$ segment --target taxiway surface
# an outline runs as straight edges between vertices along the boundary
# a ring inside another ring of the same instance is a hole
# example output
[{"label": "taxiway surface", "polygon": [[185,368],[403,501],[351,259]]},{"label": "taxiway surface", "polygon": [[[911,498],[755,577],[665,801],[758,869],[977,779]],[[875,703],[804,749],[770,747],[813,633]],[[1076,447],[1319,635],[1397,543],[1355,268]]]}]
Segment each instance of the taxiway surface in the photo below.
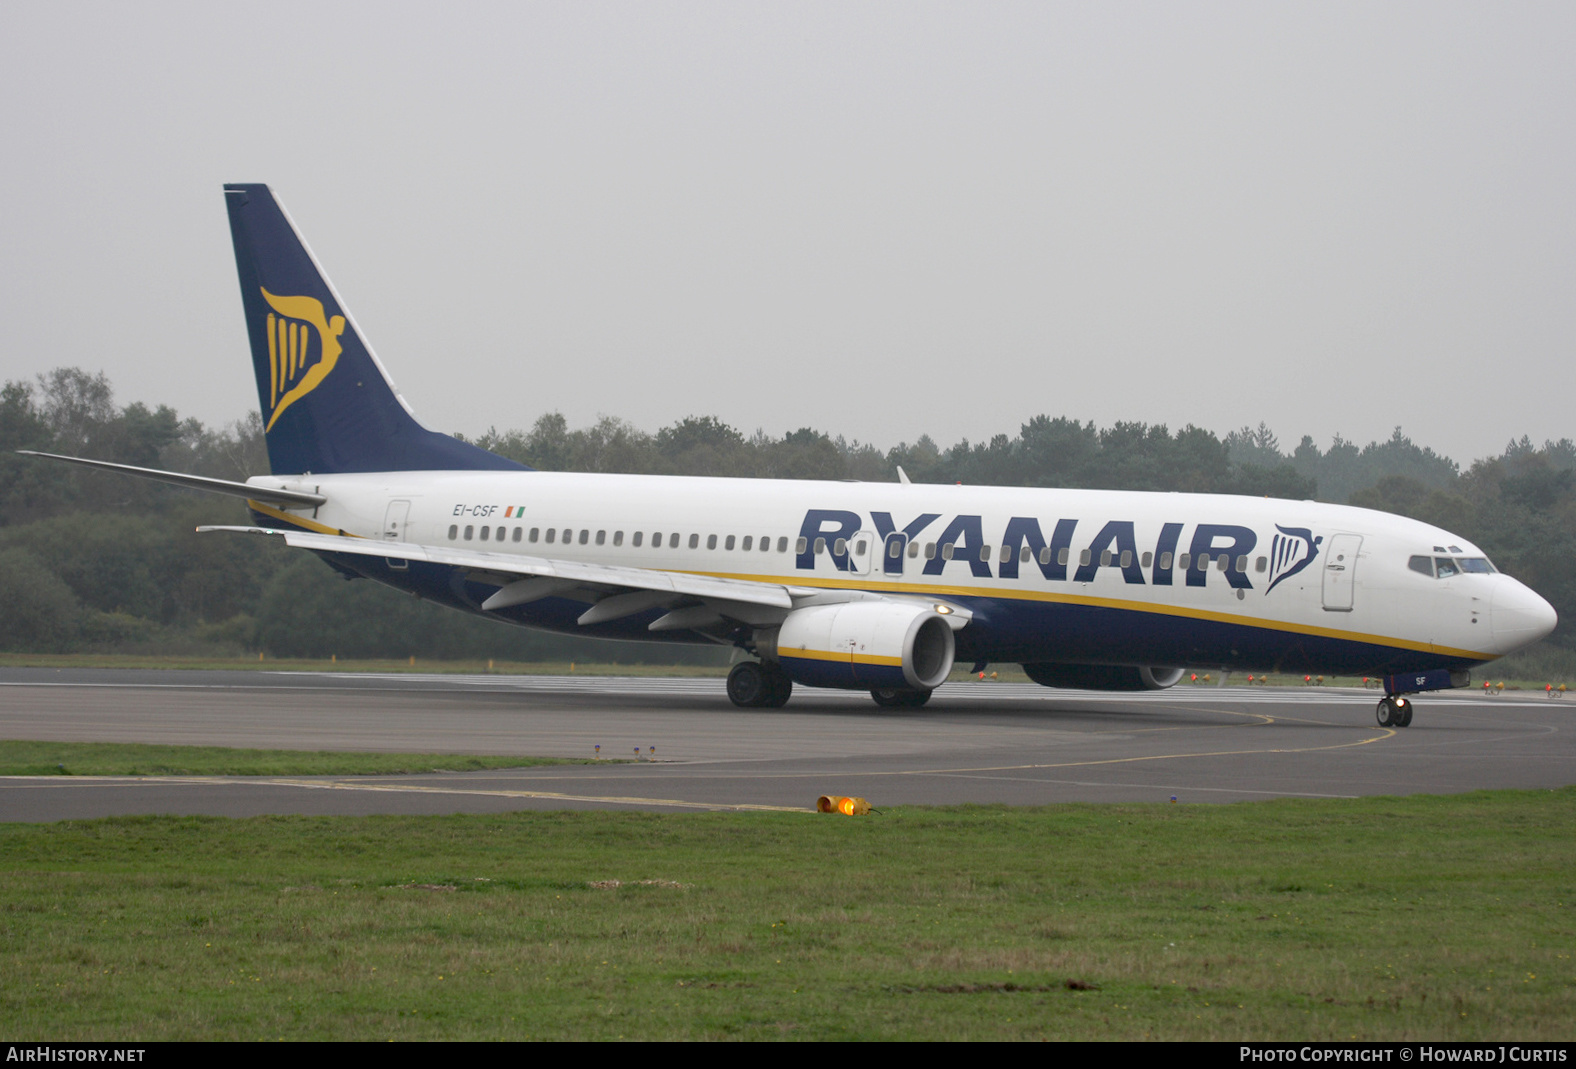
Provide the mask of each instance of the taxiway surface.
[{"label": "taxiway surface", "polygon": [[863,694],[800,689],[783,711],[739,711],[727,701],[721,680],[629,678],[0,669],[0,738],[300,749],[591,757],[597,745],[604,757],[646,760],[499,771],[371,777],[0,777],[0,821],[40,821],[142,813],[231,815],[492,812],[527,808],[810,809],[822,793],[860,795],[879,805],[1139,801],[1220,802],[1262,798],[1458,792],[1483,788],[1555,788],[1576,782],[1576,702],[1532,696],[1455,693],[1421,696],[1413,726],[1398,731],[1374,725],[1375,691],[1191,686],[1139,695],[1054,691],[1027,684],[950,683],[922,710],[879,709]]}]

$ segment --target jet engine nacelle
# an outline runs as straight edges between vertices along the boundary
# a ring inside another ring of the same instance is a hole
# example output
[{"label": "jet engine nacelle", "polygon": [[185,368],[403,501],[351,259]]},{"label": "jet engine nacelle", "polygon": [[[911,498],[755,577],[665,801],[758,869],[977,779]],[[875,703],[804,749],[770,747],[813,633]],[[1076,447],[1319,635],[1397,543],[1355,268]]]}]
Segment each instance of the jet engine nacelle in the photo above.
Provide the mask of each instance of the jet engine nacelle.
[{"label": "jet engine nacelle", "polygon": [[811,686],[851,689],[933,689],[945,681],[953,665],[956,644],[948,621],[931,606],[873,600],[805,607],[790,612],[778,629],[756,632],[756,649],[764,660],[775,660],[794,681]]},{"label": "jet engine nacelle", "polygon": [[1028,663],[1021,666],[1033,682],[1049,687],[1115,691],[1133,691],[1166,689],[1179,682],[1183,674],[1182,668],[1116,666],[1049,663]]}]

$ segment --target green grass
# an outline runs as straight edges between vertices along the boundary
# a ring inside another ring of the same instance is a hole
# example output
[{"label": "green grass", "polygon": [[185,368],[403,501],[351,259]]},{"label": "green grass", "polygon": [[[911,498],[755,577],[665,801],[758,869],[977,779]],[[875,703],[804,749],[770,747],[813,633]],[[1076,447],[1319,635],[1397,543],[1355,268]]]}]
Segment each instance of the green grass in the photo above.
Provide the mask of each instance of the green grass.
[{"label": "green grass", "polygon": [[439,754],[375,753],[269,750],[187,746],[0,740],[0,775],[15,776],[65,775],[128,776],[208,775],[388,775],[442,771],[467,771],[497,768],[591,763],[577,759]]},{"label": "green grass", "polygon": [[336,818],[133,818],[0,827],[0,1010],[9,1033],[43,1039],[481,1038],[1004,1039],[1046,1038],[1571,1040],[1576,1034],[1576,789],[1192,807],[1137,805],[889,810],[864,818],[786,814],[521,813],[495,816]]}]

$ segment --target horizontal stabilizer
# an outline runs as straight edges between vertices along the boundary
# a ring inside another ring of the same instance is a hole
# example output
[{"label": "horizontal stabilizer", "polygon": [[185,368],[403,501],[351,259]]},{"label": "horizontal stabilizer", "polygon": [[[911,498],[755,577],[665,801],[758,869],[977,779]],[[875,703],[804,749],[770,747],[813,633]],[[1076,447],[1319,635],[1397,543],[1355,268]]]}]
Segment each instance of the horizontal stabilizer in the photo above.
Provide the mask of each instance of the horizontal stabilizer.
[{"label": "horizontal stabilizer", "polygon": [[316,507],[325,504],[327,500],[324,496],[314,493],[266,487],[245,483],[180,473],[176,473],[109,462],[27,450],[20,450],[18,454],[57,460],[93,468],[108,470],[192,489],[217,493],[289,507],[311,506]]}]

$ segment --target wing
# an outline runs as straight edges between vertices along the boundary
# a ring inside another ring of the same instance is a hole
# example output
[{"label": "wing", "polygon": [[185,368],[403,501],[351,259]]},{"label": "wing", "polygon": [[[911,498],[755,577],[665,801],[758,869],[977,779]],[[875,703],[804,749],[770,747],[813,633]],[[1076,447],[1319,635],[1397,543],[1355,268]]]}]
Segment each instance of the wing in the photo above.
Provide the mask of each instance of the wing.
[{"label": "wing", "polygon": [[[857,590],[835,590],[701,575],[692,573],[628,567],[271,528],[208,526],[197,531],[248,533],[282,538],[288,545],[317,552],[429,563],[458,568],[499,587],[479,608],[490,612],[556,595],[592,603],[577,621],[586,627],[665,606],[669,611],[649,624],[649,630],[705,630],[730,620],[759,627],[779,625],[791,610],[805,605],[857,600],[905,600]],[[951,606],[947,622],[955,629],[965,626],[973,615],[964,606]]]},{"label": "wing", "polygon": [[[500,586],[480,607],[485,611],[494,611],[551,596],[575,596],[593,603],[578,622],[586,626],[672,604],[677,607],[651,625],[653,631],[703,626],[711,617],[726,617],[757,625],[777,623],[794,605],[794,593],[805,596],[816,592],[781,585],[691,574],[352,537],[279,529],[216,526],[198,528],[202,532],[224,531],[278,536],[293,547],[328,553],[430,563],[463,569]],[[711,612],[692,611],[705,606]]]}]

